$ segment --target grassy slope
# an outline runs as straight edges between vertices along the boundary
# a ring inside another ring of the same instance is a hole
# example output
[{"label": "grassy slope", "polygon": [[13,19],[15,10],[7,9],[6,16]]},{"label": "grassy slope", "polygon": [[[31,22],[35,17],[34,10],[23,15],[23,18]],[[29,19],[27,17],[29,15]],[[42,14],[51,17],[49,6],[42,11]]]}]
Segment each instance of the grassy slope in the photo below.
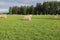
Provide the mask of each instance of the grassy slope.
[{"label": "grassy slope", "polygon": [[42,15],[38,16],[33,16],[31,21],[27,21],[23,20],[23,17],[25,16],[20,15],[14,16],[10,15],[9,14],[7,19],[0,18],[0,40],[60,40],[60,20],[55,20],[54,21],[53,16],[46,16]]}]

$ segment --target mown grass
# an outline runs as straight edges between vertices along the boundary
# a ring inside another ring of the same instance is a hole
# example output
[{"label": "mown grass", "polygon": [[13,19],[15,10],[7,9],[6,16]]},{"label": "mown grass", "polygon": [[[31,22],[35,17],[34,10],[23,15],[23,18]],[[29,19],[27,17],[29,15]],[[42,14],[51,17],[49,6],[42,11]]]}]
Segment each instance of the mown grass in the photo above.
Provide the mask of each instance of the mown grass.
[{"label": "mown grass", "polygon": [[0,40],[60,40],[60,17],[60,15],[58,20],[56,20],[52,17],[54,17],[54,15],[46,15],[48,16],[42,15],[37,15],[39,16],[33,15],[33,16],[31,21],[29,21],[23,20],[24,15],[15,15],[17,16],[12,15],[8,15],[8,18],[7,19],[1,18],[0,19]]}]

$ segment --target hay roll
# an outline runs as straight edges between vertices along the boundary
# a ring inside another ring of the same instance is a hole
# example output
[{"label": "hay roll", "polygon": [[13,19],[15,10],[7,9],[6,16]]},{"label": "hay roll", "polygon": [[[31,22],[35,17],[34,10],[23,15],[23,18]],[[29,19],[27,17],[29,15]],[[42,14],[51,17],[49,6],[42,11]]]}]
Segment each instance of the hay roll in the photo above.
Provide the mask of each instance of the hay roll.
[{"label": "hay roll", "polygon": [[33,15],[27,15],[23,17],[25,18],[23,19],[27,20],[31,20],[32,16]]},{"label": "hay roll", "polygon": [[54,15],[54,19],[58,19],[58,18],[57,14],[55,17]]},{"label": "hay roll", "polygon": [[0,14],[0,18],[7,18],[7,15],[5,14]]}]

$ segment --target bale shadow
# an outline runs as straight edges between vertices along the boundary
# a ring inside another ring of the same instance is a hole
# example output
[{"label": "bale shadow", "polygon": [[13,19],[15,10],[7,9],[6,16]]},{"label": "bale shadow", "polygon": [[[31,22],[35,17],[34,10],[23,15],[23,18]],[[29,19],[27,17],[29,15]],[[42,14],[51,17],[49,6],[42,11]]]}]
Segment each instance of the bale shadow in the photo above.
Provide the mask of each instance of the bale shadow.
[{"label": "bale shadow", "polygon": [[19,19],[17,20],[24,21],[28,21],[30,20]]},{"label": "bale shadow", "polygon": [[23,19],[19,19],[17,20],[26,21]]}]

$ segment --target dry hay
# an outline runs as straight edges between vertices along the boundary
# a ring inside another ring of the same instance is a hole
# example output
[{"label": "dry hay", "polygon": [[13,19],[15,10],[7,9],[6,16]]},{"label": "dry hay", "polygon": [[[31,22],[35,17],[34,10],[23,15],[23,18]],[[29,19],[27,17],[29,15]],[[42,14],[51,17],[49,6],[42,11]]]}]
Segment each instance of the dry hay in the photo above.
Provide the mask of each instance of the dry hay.
[{"label": "dry hay", "polygon": [[5,14],[0,14],[0,18],[7,18],[7,15]]},{"label": "dry hay", "polygon": [[58,15],[57,15],[53,17],[55,18],[53,19],[58,19]]},{"label": "dry hay", "polygon": [[24,20],[29,20],[30,21],[32,17],[32,15],[26,15],[25,17],[24,15]]}]

